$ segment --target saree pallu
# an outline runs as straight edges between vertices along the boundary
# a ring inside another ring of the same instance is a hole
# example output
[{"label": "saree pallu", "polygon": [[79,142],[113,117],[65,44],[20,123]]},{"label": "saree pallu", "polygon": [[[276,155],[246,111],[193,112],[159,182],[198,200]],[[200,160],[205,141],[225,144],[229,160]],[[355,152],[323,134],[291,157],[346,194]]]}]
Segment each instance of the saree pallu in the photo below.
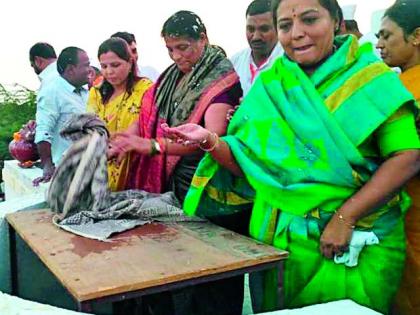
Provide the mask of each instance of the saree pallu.
[{"label": "saree pallu", "polygon": [[[396,313],[402,315],[411,315],[420,314],[420,226],[420,176],[418,175],[407,184],[407,191],[414,202],[408,211],[405,220],[405,230],[407,237],[407,257],[403,276],[400,289],[397,294],[396,301]],[[400,77],[405,87],[411,92],[419,104],[420,100],[420,64],[400,74]]]},{"label": "saree pallu", "polygon": [[[239,212],[248,207],[252,207],[250,234],[256,239],[289,251],[290,255],[285,264],[285,306],[290,308],[348,298],[379,311],[387,312],[390,300],[397,290],[404,260],[404,240],[402,216],[410,200],[402,192],[386,205],[358,222],[356,229],[374,231],[381,243],[363,250],[359,258],[359,265],[353,269],[339,265],[319,255],[320,236],[331,215],[368,181],[379,165],[375,160],[364,157],[359,148],[374,132],[382,124],[403,105],[412,101],[412,97],[403,87],[395,74],[374,56],[370,45],[358,46],[357,40],[353,36],[336,37],[335,43],[338,48],[309,78],[298,65],[285,56],[278,59],[272,68],[262,73],[232,119],[226,136],[222,139],[227,143],[247,179],[236,178],[214,161],[210,155],[205,156],[198,168],[184,203],[184,209],[187,213],[207,216]],[[277,302],[276,290],[270,287],[277,277],[267,274],[265,298],[265,309],[274,308]],[[387,92],[387,97],[382,96],[383,91]]]},{"label": "saree pallu", "polygon": [[[92,112],[98,115],[99,118],[104,121],[108,130],[112,133],[125,131],[132,123],[138,119],[143,97],[152,84],[150,80],[143,78],[135,83],[131,94],[123,93],[107,103],[104,104],[101,96],[98,87],[94,86],[90,90],[87,108],[88,112]],[[131,158],[131,154],[128,154],[120,163],[115,160],[108,161],[108,180],[110,191],[123,191],[126,184],[129,168],[128,168]]]},{"label": "saree pallu", "polygon": [[[205,112],[217,96],[228,91],[240,81],[231,64],[218,49],[207,47],[201,59],[190,73],[183,75],[175,64],[169,67],[160,77],[155,85],[145,95],[139,118],[139,136],[150,139],[163,139],[165,135],[160,125],[167,123],[172,126],[188,123],[202,124]],[[129,178],[127,188],[142,189],[151,192],[160,193],[166,191],[176,168],[185,170],[192,169],[189,179],[182,178],[184,182],[188,181],[187,188],[200,159],[189,157],[172,156],[165,154],[160,154],[155,156],[136,156],[131,165],[131,174]],[[169,187],[176,191],[177,187]],[[179,184],[175,181],[174,185]]]},{"label": "saree pallu", "polygon": [[[185,123],[203,124],[205,112],[213,102],[239,84],[239,79],[230,62],[218,49],[207,47],[201,59],[194,67],[190,73],[182,74],[175,64],[169,67],[160,77],[152,89],[147,92],[144,99],[139,117],[139,135],[144,138],[162,140],[165,136],[161,127],[162,122],[171,126],[175,126]],[[243,302],[243,276],[238,276],[231,279],[226,279],[206,284],[200,284],[194,287],[181,289],[174,292],[151,295],[144,298],[142,303],[154,314],[241,314]],[[150,192],[161,193],[169,190],[173,191],[180,201],[184,198],[190,182],[199,161],[196,156],[181,157],[168,155],[164,153],[153,156],[135,156],[130,168],[131,171],[127,188],[141,189]],[[224,294],[220,288],[225,288],[229,292]]]}]

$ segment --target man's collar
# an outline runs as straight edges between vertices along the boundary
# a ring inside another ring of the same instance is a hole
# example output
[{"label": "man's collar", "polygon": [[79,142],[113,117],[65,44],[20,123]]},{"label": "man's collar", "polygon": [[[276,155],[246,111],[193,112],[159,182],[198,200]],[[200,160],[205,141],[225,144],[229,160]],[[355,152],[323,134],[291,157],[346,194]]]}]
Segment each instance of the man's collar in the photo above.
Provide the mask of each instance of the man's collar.
[{"label": "man's collar", "polygon": [[84,91],[85,91],[87,90],[83,87],[76,87],[78,88],[74,88],[73,92],[79,95],[80,97]]},{"label": "man's collar", "polygon": [[55,61],[51,63],[38,75],[38,76],[41,82],[47,78],[52,72],[57,71],[56,68],[56,61]]},{"label": "man's collar", "polygon": [[84,91],[86,90],[82,87],[76,87],[73,85],[68,81],[67,81],[61,74],[59,79],[63,88],[67,91],[71,93],[75,93],[79,95],[81,95],[82,91]]},{"label": "man's collar", "polygon": [[252,65],[256,67],[256,68],[261,68],[265,66],[267,64],[274,58],[272,57],[276,57],[281,54],[282,54],[283,50],[280,44],[278,43],[276,43],[276,44],[273,48],[270,54],[260,66],[258,67],[256,65],[252,55],[252,51],[250,48],[250,58]]}]

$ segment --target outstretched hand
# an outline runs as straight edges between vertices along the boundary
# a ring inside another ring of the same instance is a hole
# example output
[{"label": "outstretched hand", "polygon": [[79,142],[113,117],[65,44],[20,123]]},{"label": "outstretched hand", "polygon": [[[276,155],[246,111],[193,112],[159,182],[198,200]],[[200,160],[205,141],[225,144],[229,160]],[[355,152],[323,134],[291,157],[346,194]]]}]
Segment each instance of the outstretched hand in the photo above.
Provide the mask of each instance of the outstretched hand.
[{"label": "outstretched hand", "polygon": [[41,183],[46,183],[50,181],[55,171],[55,167],[54,164],[48,164],[43,167],[43,175],[40,177],[34,179],[32,183],[34,187],[38,187],[40,184]]},{"label": "outstretched hand", "polygon": [[170,127],[166,124],[162,124],[161,126],[167,137],[177,143],[180,143],[186,145],[195,145],[200,143],[208,139],[211,134],[211,132],[197,124],[188,123],[188,124],[181,125],[176,127]]},{"label": "outstretched hand", "polygon": [[132,134],[122,133],[114,133],[111,137],[107,154],[108,159],[116,158],[119,164],[129,152],[136,152],[140,154],[146,155],[150,153],[151,147],[150,140]]}]

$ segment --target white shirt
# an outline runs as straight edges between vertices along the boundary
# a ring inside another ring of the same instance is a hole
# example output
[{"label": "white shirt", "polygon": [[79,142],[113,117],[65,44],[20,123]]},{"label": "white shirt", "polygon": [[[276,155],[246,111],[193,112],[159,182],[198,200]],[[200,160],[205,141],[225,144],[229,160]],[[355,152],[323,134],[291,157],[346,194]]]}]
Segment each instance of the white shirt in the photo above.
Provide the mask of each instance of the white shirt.
[{"label": "white shirt", "polygon": [[85,113],[88,94],[87,90],[82,88],[77,93],[75,87],[59,75],[51,79],[47,84],[42,86],[37,97],[38,100],[36,114],[36,127],[35,144],[44,141],[51,143],[52,160],[54,164],[57,165],[66,149],[70,146],[70,141],[64,139],[59,134],[65,122],[74,114]]},{"label": "white shirt", "polygon": [[156,82],[160,74],[159,73],[157,70],[150,66],[138,66],[139,72],[139,76],[148,78],[149,79],[153,82]]},{"label": "white shirt", "polygon": [[237,53],[230,59],[239,77],[244,96],[248,93],[255,79],[262,71],[267,69],[271,67],[277,57],[283,54],[283,50],[281,46],[277,43],[267,60],[263,64],[258,67],[256,66],[252,57],[252,51],[249,47]]},{"label": "white shirt", "polygon": [[59,74],[57,70],[57,64],[58,63],[54,62],[50,64],[38,75],[38,77],[41,83],[40,87],[38,91],[39,91],[42,89],[43,85],[48,84],[49,81],[59,76]]}]

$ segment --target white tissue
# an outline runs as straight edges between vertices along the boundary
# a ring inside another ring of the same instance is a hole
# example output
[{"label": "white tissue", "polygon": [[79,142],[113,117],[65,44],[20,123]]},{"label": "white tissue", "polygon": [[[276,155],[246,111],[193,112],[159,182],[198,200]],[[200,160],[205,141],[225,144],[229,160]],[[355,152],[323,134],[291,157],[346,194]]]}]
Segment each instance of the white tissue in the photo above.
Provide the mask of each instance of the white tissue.
[{"label": "white tissue", "polygon": [[349,246],[349,251],[345,252],[343,255],[339,256],[335,255],[334,262],[338,264],[344,264],[348,267],[353,267],[357,266],[358,262],[358,258],[364,246],[376,244],[379,244],[379,240],[376,235],[372,232],[358,231],[354,231]]}]

